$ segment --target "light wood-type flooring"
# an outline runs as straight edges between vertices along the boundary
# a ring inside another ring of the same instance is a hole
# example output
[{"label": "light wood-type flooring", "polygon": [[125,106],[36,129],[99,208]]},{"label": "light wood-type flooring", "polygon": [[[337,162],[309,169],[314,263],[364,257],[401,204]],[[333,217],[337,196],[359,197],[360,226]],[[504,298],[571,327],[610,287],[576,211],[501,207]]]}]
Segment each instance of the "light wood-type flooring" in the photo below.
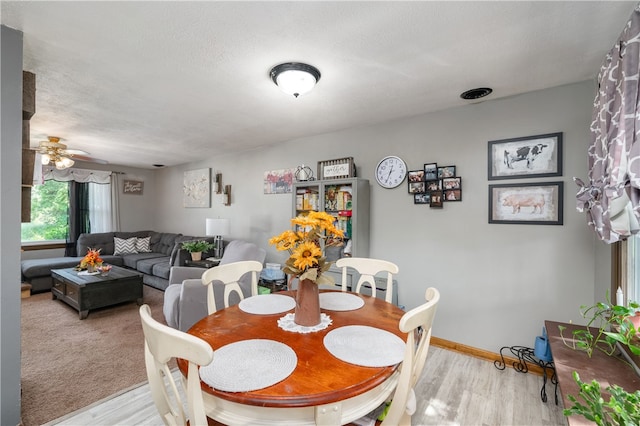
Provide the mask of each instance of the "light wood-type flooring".
[{"label": "light wood-type flooring", "polygon": [[[540,396],[542,377],[538,375],[519,373],[510,368],[500,371],[491,362],[432,346],[421,378],[416,386],[417,410],[412,419],[412,425],[566,425],[562,411],[562,402],[559,395],[559,405],[555,405],[553,384],[547,383],[548,403],[542,402]],[[148,385],[144,384],[91,405],[46,425],[163,425],[150,396]]]}]

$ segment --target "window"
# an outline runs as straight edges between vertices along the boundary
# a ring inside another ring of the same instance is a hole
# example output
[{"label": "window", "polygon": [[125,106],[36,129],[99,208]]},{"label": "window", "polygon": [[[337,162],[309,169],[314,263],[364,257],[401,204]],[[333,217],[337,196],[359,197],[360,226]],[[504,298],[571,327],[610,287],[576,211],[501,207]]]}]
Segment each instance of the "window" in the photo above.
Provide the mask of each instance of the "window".
[{"label": "window", "polygon": [[627,240],[627,266],[628,264],[626,284],[623,289],[626,301],[631,301],[640,302],[640,236],[636,234]]},{"label": "window", "polygon": [[27,242],[61,240],[65,240],[68,228],[69,182],[63,182],[52,180],[48,180],[42,185],[33,185],[31,196],[31,222],[21,224],[21,238],[22,242]]}]

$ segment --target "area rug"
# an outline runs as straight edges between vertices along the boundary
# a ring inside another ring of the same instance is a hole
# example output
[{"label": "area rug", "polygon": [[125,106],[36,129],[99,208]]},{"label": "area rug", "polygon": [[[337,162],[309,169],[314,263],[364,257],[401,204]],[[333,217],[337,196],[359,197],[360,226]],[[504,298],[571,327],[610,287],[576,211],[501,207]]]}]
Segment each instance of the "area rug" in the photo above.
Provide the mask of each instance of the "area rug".
[{"label": "area rug", "polygon": [[[28,426],[40,425],[146,380],[143,334],[137,304],[132,302],[91,311],[86,319],[80,320],[76,310],[58,300],[52,300],[51,293],[41,293],[21,300],[21,311],[22,355],[21,370],[22,397],[21,402],[23,425]],[[165,324],[162,312],[163,292],[144,285],[143,301],[151,307],[153,318]]]}]

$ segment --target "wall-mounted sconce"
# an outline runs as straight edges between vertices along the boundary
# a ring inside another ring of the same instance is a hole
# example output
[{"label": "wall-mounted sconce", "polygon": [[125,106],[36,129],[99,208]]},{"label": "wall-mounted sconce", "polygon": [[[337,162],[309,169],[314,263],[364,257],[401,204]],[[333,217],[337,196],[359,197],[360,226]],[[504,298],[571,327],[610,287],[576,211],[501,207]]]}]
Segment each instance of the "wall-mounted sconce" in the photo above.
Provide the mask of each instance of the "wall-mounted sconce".
[{"label": "wall-mounted sconce", "polygon": [[225,185],[223,195],[224,193],[223,200],[223,204],[227,206],[229,206],[231,203],[231,185]]},{"label": "wall-mounted sconce", "polygon": [[217,172],[215,173],[214,182],[214,192],[217,194],[221,194],[222,192],[222,174]]}]

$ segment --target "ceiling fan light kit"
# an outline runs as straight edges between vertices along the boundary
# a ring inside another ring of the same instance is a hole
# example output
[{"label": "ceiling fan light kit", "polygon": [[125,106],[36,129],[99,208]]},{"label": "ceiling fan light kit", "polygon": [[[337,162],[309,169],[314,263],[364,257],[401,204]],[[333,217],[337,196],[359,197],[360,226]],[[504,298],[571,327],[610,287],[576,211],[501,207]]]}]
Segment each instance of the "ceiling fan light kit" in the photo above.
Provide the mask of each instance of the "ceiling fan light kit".
[{"label": "ceiling fan light kit", "polygon": [[273,82],[285,93],[292,95],[296,98],[311,91],[322,75],[319,70],[313,66],[307,64],[295,62],[283,63],[272,68],[270,72],[270,76]]},{"label": "ceiling fan light kit", "polygon": [[66,145],[60,142],[60,137],[48,136],[48,140],[39,142],[37,152],[41,154],[41,164],[46,165],[53,163],[57,169],[62,170],[72,167],[76,162],[71,158],[77,155],[79,160],[107,164],[107,161],[95,159],[88,157],[89,153],[84,151],[72,149],[68,149]]}]

